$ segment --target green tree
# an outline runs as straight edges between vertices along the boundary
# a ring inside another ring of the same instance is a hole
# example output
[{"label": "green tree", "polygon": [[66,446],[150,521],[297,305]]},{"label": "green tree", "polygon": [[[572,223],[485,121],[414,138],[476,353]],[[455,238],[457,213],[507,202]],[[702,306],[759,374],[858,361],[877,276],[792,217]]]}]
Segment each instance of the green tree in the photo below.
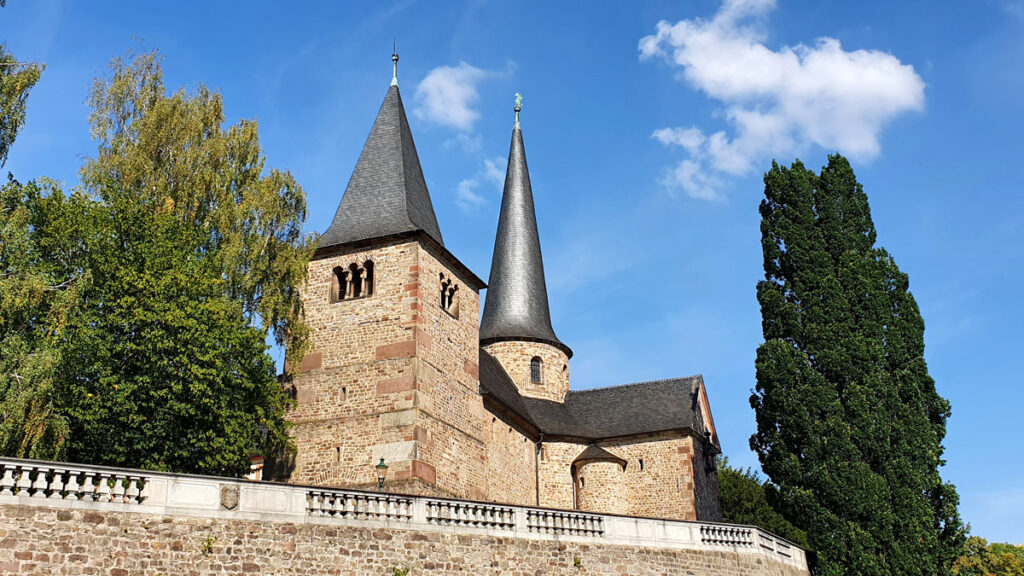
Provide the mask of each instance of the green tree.
[{"label": "green tree", "polygon": [[1024,576],[1024,548],[1002,543],[994,543],[990,545],[983,538],[972,536],[967,541],[964,554],[957,559],[953,567],[953,575],[958,576]]},{"label": "green tree", "polygon": [[[26,206],[40,195],[40,185],[23,186],[9,175],[6,184],[0,186],[0,453],[17,457],[54,458],[62,456],[68,433],[67,421],[54,412],[52,400],[54,374],[60,355],[54,344],[60,336],[68,314],[77,297],[77,283],[58,266],[42,260],[32,237],[31,212]],[[21,63],[0,43],[0,168],[6,163],[9,151],[24,124],[29,93],[41,76],[42,67]],[[44,181],[43,186],[53,185]]]},{"label": "green tree", "polygon": [[745,469],[734,468],[730,466],[726,458],[721,458],[718,468],[722,517],[723,521],[740,524],[758,526],[805,548],[809,546],[806,533],[795,526],[777,511],[774,505],[776,489],[767,482],[762,482],[758,475],[749,468]]},{"label": "green tree", "polygon": [[5,165],[10,148],[25,122],[27,99],[31,90],[41,77],[42,67],[37,65],[20,63],[13,55],[8,52],[5,44],[0,44],[0,168]]},{"label": "green tree", "polygon": [[283,415],[287,400],[275,375],[273,361],[266,352],[266,332],[250,323],[243,310],[243,303],[227,294],[226,283],[214,259],[196,249],[203,245],[204,232],[177,219],[169,210],[155,210],[125,198],[113,203],[99,203],[87,238],[88,252],[85,263],[93,281],[84,301],[77,307],[62,347],[62,379],[56,402],[73,426],[68,450],[71,460],[152,469],[236,475],[247,471],[253,451],[288,443]]},{"label": "green tree", "polygon": [[48,180],[23,186],[12,180],[0,190],[0,393],[0,448],[7,454],[187,472],[234,474],[246,473],[253,451],[287,454],[291,448],[283,415],[288,400],[278,381],[266,342],[270,336],[294,357],[303,354],[306,336],[299,295],[315,240],[300,233],[306,209],[304,193],[290,174],[267,168],[255,122],[243,121],[225,128],[221,97],[201,86],[192,92],[164,93],[160,61],[154,53],[114,60],[109,77],[97,81],[91,93],[92,125],[100,152],[82,168],[83,187],[68,195]]},{"label": "green tree", "polygon": [[[68,321],[79,301],[82,290],[88,286],[88,275],[68,267],[68,260],[77,257],[78,245],[62,243],[63,238],[49,238],[48,245],[53,258],[47,258],[39,241],[39,209],[47,189],[55,189],[53,182],[32,183],[23,186],[12,178],[0,190],[0,453],[7,456],[50,459],[63,457],[69,431],[67,419],[56,411],[53,400],[55,380],[61,357],[60,341],[65,335]],[[63,215],[72,219],[64,229],[69,230],[85,213],[75,212]]]},{"label": "green tree", "polygon": [[71,460],[168,470],[220,474],[244,474],[253,450],[277,450],[288,445],[283,414],[287,399],[277,380],[265,341],[270,334],[294,356],[302,353],[306,341],[299,294],[314,242],[300,232],[306,209],[304,193],[290,174],[267,168],[254,122],[245,120],[225,128],[221,96],[200,85],[194,92],[165,93],[160,60],[154,52],[113,60],[110,76],[96,81],[91,94],[93,132],[100,152],[82,168],[83,191],[69,198],[53,192],[40,209],[40,233],[48,238],[66,235],[58,221],[47,220],[60,205],[77,199],[88,205],[89,226],[75,239],[87,249],[75,265],[88,272],[90,282],[62,340],[56,405],[71,425],[67,451]]},{"label": "green tree", "polygon": [[910,575],[946,574],[963,547],[964,530],[957,511],[958,496],[952,486],[939,477],[949,405],[936,391],[924,360],[923,322],[907,280],[886,250],[875,246],[876,235],[866,195],[845,158],[835,154],[818,176],[797,161],[788,169],[774,164],[765,177],[765,197],[760,206],[765,278],[757,286],[765,342],[757,349],[757,386],[750,400],[757,416],[757,431],[750,440],[766,474],[779,489],[779,503],[785,515],[806,531],[810,545],[817,551],[821,574]]},{"label": "green tree", "polygon": [[308,331],[302,321],[301,288],[305,282],[308,262],[315,248],[314,241],[300,232],[306,213],[306,195],[290,173],[268,168],[259,142],[257,122],[245,119],[226,128],[221,96],[201,85],[193,92],[166,93],[160,58],[154,53],[130,54],[112,61],[109,77],[97,79],[90,94],[92,132],[99,144],[98,156],[85,164],[81,176],[88,191],[111,206],[138,205],[149,211],[163,210],[198,233],[198,242],[188,248],[207,257],[216,274],[224,279],[225,295],[241,303],[245,317],[273,335],[277,344],[285,346],[290,359],[299,361],[306,350]]}]

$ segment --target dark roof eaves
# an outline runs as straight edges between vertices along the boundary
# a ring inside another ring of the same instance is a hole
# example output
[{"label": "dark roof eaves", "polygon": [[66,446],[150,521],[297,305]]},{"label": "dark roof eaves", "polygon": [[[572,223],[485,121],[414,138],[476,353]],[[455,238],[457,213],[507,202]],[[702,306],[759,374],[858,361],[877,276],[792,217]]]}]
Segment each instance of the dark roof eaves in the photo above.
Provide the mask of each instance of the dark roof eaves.
[{"label": "dark roof eaves", "polygon": [[525,336],[510,335],[508,336],[495,336],[487,338],[481,338],[480,345],[485,346],[494,343],[510,341],[518,341],[533,342],[551,345],[565,353],[570,360],[573,355],[573,351],[566,345],[557,339],[553,339]]},{"label": "dark roof eaves", "polygon": [[673,382],[686,381],[691,381],[696,378],[702,378],[701,374],[672,378],[668,378],[635,382],[624,384],[596,387],[579,390],[570,390],[567,394],[575,395],[595,391],[611,390],[644,385],[649,385]]}]

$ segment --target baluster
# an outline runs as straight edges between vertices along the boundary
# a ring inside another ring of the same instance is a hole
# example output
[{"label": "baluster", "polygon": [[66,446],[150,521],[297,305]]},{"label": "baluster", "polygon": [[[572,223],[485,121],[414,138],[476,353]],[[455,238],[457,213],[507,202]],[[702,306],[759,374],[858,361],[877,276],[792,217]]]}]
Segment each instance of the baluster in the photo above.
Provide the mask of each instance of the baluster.
[{"label": "baluster", "polygon": [[112,474],[112,484],[111,501],[119,503],[125,503],[125,488],[123,482],[125,479],[124,475],[118,474]]},{"label": "baluster", "polygon": [[149,497],[149,491],[150,487],[148,479],[144,477],[138,477],[138,486],[139,490],[137,498],[137,502],[141,505],[145,504],[145,502]]},{"label": "baluster", "polygon": [[20,467],[20,475],[17,481],[17,488],[16,493],[20,496],[28,496],[29,494],[28,490],[31,486],[30,475],[30,468]]},{"label": "baluster", "polygon": [[81,487],[78,481],[81,473],[75,470],[70,470],[64,487],[65,492],[64,497],[65,500],[79,500]]},{"label": "baluster", "polygon": [[125,502],[129,504],[138,504],[138,500],[139,490],[138,486],[139,478],[131,475],[126,475]]},{"label": "baluster", "polygon": [[102,474],[98,474],[97,477],[99,481],[97,488],[98,501],[102,502],[109,502],[111,499],[111,491],[108,477]]},{"label": "baluster", "polygon": [[13,488],[15,487],[16,481],[15,477],[16,467],[9,465],[4,465],[4,470],[2,478],[0,478],[0,495],[7,496],[14,494]]},{"label": "baluster", "polygon": [[32,488],[33,492],[31,497],[36,498],[46,498],[47,478],[46,480],[47,470],[40,468],[36,468],[36,475],[35,480],[32,484]]},{"label": "baluster", "polygon": [[355,496],[356,500],[355,504],[356,506],[356,518],[361,519],[366,519],[368,512],[369,502],[368,497],[363,495]]},{"label": "baluster", "polygon": [[83,480],[80,490],[83,501],[87,499],[91,501],[96,499],[95,486],[94,482],[95,474],[90,471],[84,471]]},{"label": "baluster", "polygon": [[52,478],[50,482],[50,492],[47,498],[58,500],[63,499],[62,493],[65,489],[64,475],[68,472],[59,470],[54,470]]}]

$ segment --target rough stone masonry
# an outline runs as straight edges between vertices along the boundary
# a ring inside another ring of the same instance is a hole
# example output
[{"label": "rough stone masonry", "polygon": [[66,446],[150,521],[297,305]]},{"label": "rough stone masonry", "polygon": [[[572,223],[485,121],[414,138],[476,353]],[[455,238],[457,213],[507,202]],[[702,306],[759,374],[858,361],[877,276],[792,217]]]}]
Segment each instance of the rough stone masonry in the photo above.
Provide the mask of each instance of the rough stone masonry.
[{"label": "rough stone masonry", "polygon": [[24,506],[0,506],[0,574],[145,576],[240,575],[254,574],[284,576],[370,575],[393,576],[395,569],[409,569],[409,576],[485,575],[530,576],[554,575],[709,576],[805,576],[806,571],[761,557],[727,552],[676,550],[486,536],[242,520],[166,516]]}]

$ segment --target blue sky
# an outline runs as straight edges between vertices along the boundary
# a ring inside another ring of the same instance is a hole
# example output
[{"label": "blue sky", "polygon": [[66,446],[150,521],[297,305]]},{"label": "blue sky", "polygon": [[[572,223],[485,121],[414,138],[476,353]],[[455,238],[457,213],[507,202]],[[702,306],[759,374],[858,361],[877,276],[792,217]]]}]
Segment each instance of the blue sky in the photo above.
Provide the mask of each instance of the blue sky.
[{"label": "blue sky", "polygon": [[82,159],[94,153],[84,101],[90,83],[110,59],[134,47],[161,50],[168,87],[209,86],[223,92],[229,119],[256,118],[270,166],[293,171],[309,196],[308,231],[323,231],[330,221],[390,80],[392,37],[398,34],[401,88],[447,247],[479,275],[487,278],[517,90],[525,95],[522,123],[534,188],[555,330],[574,350],[572,386],[581,388],[703,373],[724,449],[734,464],[757,465],[746,444],[755,424],[747,399],[754,384],[753,358],[762,335],[754,285],[762,275],[757,207],[762,191],[761,176],[774,157],[787,165],[796,157],[818,170],[832,150],[848,154],[870,198],[879,239],[907,274],[926,321],[927,360],[940,392],[952,401],[944,477],[959,486],[962,514],[978,536],[1024,543],[1024,303],[1024,198],[1018,174],[1024,154],[1024,5],[1019,1],[856,3],[747,0],[633,3],[473,2],[332,3],[228,2],[115,3],[10,0],[0,12],[0,37],[18,57],[48,66],[29,103],[28,122],[5,167],[22,180],[48,175],[74,186]]}]

